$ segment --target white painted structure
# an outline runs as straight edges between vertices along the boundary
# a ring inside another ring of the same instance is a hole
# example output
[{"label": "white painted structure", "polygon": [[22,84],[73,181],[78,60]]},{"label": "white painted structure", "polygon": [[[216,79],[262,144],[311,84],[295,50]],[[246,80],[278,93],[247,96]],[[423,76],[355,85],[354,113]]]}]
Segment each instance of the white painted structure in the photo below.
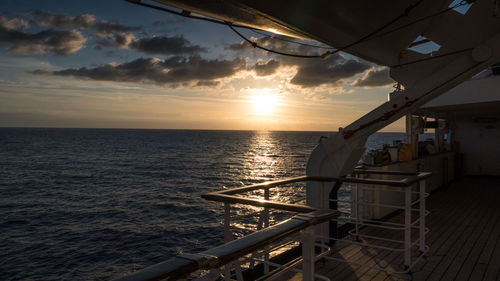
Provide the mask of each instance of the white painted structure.
[{"label": "white painted structure", "polygon": [[422,112],[429,111],[444,117],[450,121],[451,129],[451,140],[459,143],[460,151],[463,155],[464,159],[464,171],[466,175],[485,175],[500,176],[500,75],[494,75],[489,69],[484,71],[481,75],[465,82],[439,97],[433,100],[422,107]]}]

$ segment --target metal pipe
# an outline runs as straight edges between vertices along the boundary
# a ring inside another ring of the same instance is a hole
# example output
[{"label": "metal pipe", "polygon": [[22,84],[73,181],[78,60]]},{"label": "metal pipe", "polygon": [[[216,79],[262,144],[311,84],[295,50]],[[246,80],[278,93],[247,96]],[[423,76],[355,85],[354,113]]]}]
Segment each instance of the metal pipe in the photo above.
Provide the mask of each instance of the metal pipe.
[{"label": "metal pipe", "polygon": [[[329,199],[332,201],[329,201],[329,209],[337,210],[338,206],[337,202],[332,200],[333,199],[337,200],[338,196],[338,191],[342,185],[342,182],[339,181],[335,183],[329,194]],[[338,230],[338,225],[337,221],[330,220],[329,227],[329,236],[334,238],[338,238],[339,235]],[[330,246],[332,246],[331,243]]]}]

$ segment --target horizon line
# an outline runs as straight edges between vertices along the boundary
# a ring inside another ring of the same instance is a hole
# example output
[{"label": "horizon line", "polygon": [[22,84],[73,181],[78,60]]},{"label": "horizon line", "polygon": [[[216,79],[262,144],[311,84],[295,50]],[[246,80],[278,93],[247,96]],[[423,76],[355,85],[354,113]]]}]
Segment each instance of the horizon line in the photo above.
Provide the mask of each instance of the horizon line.
[{"label": "horizon line", "polygon": [[[181,131],[250,131],[248,132],[257,131],[284,132],[317,132],[334,133],[339,131],[315,130],[280,130],[252,129],[218,129],[196,128],[126,128],[96,127],[61,127],[53,126],[55,127],[45,126],[0,126],[0,129],[82,129],[105,130],[158,130]],[[392,131],[382,132],[378,131],[375,133],[406,133],[403,131]]]}]

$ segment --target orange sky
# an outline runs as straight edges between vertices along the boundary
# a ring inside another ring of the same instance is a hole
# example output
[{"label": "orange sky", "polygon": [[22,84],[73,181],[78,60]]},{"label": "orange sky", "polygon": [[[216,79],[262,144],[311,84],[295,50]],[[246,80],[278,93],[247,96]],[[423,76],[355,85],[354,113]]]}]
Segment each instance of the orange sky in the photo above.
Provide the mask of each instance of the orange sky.
[{"label": "orange sky", "polygon": [[[197,129],[335,131],[340,127],[344,127],[385,101],[393,82],[388,76],[387,69],[346,54],[335,55],[325,59],[295,59],[271,54],[253,49],[228,29],[217,25],[182,19],[120,1],[115,10],[99,9],[91,3],[53,5],[36,1],[21,7],[12,4],[8,14],[0,16],[0,31],[17,40],[0,41],[0,99],[0,126],[19,127],[61,127]],[[242,31],[246,36],[270,48],[296,53],[311,54],[324,51],[313,47],[306,48],[273,38]],[[403,121],[387,127],[383,131],[403,131]],[[43,36],[42,40],[24,40]]]}]

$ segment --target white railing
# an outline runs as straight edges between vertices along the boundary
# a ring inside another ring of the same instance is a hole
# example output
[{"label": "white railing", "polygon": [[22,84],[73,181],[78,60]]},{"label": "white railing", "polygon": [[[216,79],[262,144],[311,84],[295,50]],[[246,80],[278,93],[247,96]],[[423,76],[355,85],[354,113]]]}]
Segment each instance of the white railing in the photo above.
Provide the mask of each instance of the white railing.
[{"label": "white railing", "polygon": [[[355,170],[352,176],[338,178],[316,177],[299,177],[235,188],[204,194],[202,198],[224,203],[224,244],[197,254],[183,254],[167,261],[139,271],[119,280],[172,280],[188,277],[192,280],[214,280],[222,277],[226,280],[234,280],[243,281],[244,275],[259,266],[263,269],[260,275],[251,279],[260,280],[278,280],[291,271],[302,273],[303,280],[312,280],[316,279],[329,280],[328,277],[315,274],[315,262],[321,259],[339,260],[356,264],[356,261],[340,260],[335,257],[331,247],[332,243],[346,243],[403,253],[405,269],[400,272],[407,272],[427,250],[425,243],[425,235],[428,230],[425,227],[425,180],[431,173],[410,173]],[[291,202],[304,200],[295,198],[290,202],[278,202],[270,200],[270,189],[280,187],[295,188],[291,184],[309,181],[352,183],[353,196],[351,201],[332,199],[337,202],[352,203],[352,214],[348,217],[339,217],[340,211],[328,209],[318,210],[309,206]],[[365,218],[361,207],[374,206],[386,208],[398,208],[405,211],[404,223],[387,222]],[[383,204],[368,202],[362,193],[373,188],[405,193],[404,205]],[[315,230],[316,225],[321,225],[323,229],[331,222],[346,222],[354,225],[347,238],[319,235]],[[236,221],[254,215],[259,215],[256,227],[256,231],[239,239],[234,240],[232,226]],[[366,234],[363,230],[376,227],[391,230],[399,230],[404,232],[404,239],[400,240]],[[248,214],[231,216],[231,208],[236,204],[263,208],[259,211]],[[275,257],[294,247],[300,247],[302,253],[279,263]],[[271,226],[271,211],[289,212],[290,217]],[[381,174],[404,178],[395,180],[365,178],[364,175]],[[388,242],[404,245],[401,247],[393,247],[366,242],[369,240]],[[262,189],[263,198],[250,198],[248,193]],[[421,252],[416,259],[412,258],[412,247],[418,244]],[[417,240],[412,240],[412,229],[418,229]],[[411,212],[419,211],[419,217],[413,222]],[[416,184],[420,189],[415,192],[411,190]],[[418,195],[416,199],[412,201],[412,195]],[[419,208],[414,208],[415,204],[419,204]]]}]

